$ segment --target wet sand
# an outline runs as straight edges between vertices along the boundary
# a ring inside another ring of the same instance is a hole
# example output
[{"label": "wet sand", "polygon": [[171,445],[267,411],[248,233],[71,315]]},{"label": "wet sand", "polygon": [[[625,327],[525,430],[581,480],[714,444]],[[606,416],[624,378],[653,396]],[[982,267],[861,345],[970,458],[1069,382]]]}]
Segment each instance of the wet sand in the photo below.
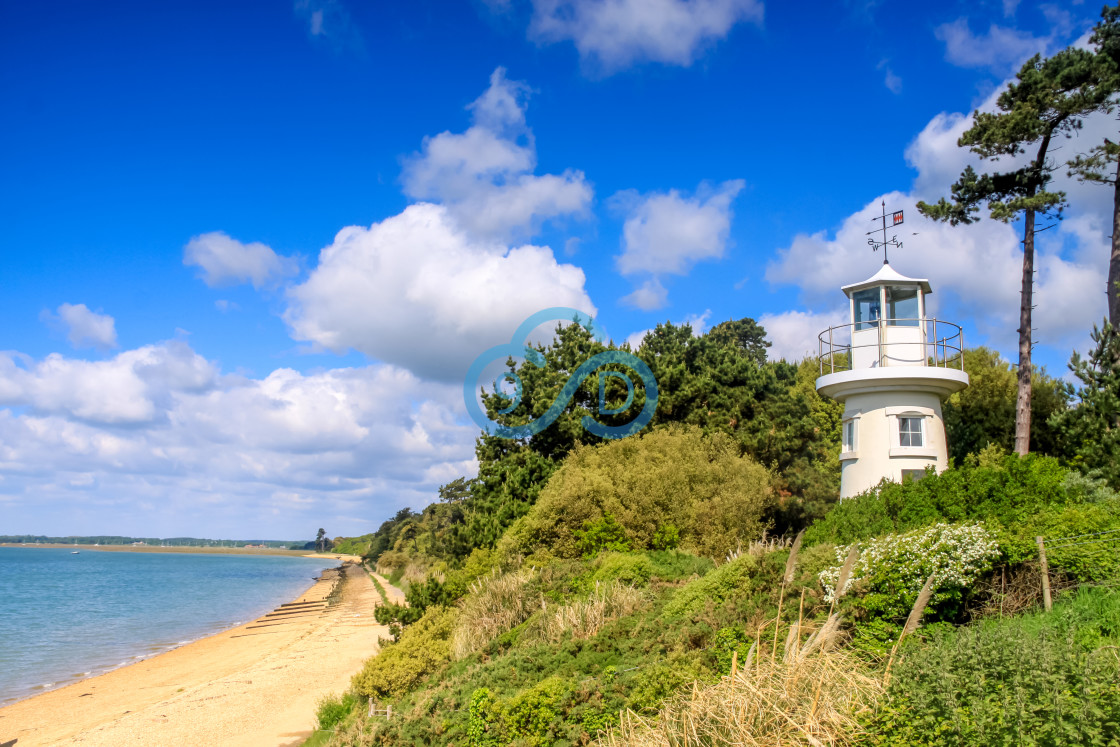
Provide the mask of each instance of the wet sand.
[{"label": "wet sand", "polygon": [[[344,692],[365,659],[379,651],[378,637],[388,637],[388,630],[374,621],[373,610],[382,600],[362,566],[347,562],[340,571],[329,570],[299,598],[283,605],[259,619],[138,663],[0,708],[0,746],[205,744],[238,747],[265,747],[299,745],[312,733],[317,701],[326,694]],[[403,594],[380,578],[392,601],[403,601]]]}]

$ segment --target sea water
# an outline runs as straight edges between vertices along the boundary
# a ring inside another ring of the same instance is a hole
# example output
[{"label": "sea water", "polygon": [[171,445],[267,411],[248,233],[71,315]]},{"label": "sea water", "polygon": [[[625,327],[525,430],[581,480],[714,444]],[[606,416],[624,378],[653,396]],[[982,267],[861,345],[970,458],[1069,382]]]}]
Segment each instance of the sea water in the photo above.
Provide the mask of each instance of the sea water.
[{"label": "sea water", "polygon": [[0,705],[128,664],[247,621],[301,595],[323,568],[339,565],[336,560],[281,556],[97,551],[82,548],[78,555],[67,549],[0,547]]}]

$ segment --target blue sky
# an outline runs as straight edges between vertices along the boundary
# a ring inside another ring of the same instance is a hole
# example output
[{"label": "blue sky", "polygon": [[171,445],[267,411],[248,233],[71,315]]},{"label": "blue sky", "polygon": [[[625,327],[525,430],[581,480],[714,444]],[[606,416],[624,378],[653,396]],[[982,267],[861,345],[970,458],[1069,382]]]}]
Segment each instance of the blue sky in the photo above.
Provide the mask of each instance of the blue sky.
[{"label": "blue sky", "polygon": [[[461,376],[478,352],[504,341],[528,314],[554,304],[592,310],[614,340],[636,339],[659,321],[692,321],[698,331],[726,319],[754,316],[771,332],[775,354],[797,359],[816,346],[817,331],[844,319],[842,285],[866,278],[880,265],[863,238],[881,199],[908,216],[894,268],[932,280],[936,315],[964,324],[967,344],[988,344],[1014,360],[1019,261],[1017,228],[988,221],[957,229],[920,221],[913,202],[938,198],[972,157],[954,145],[974,108],[986,108],[1023,59],[1083,41],[1098,12],[1091,4],[973,3],[777,3],[758,0],[507,0],[389,3],[348,0],[277,2],[7,3],[0,10],[0,176],[3,344],[0,359],[0,533],[102,533],[290,538],[367,532],[404,505],[418,508],[434,499],[436,486],[473,470],[473,427],[462,404]],[[1063,181],[1072,201],[1064,221],[1040,237],[1036,357],[1057,375],[1103,313],[1111,199],[1107,190]],[[1102,115],[1063,149],[1084,149],[1116,128]]]}]

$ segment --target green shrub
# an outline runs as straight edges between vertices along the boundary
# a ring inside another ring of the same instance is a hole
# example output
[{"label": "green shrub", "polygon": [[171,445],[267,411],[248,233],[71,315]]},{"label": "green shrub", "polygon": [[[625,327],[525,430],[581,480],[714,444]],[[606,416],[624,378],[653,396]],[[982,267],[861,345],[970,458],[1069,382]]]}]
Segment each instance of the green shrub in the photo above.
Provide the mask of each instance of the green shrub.
[{"label": "green shrub", "polygon": [[905,646],[893,672],[888,697],[869,721],[869,733],[861,743],[886,747],[982,745],[1020,745],[1056,747],[1067,745],[1114,745],[1120,737],[1120,660],[1114,649],[1120,624],[1120,594],[1115,590],[1083,589],[1070,601],[1055,606],[1054,612],[998,621],[957,629],[942,627],[926,633],[930,640]]},{"label": "green shrub", "polygon": [[1012,454],[995,463],[971,464],[928,475],[923,480],[898,483],[885,481],[876,488],[853,498],[841,501],[822,521],[816,523],[805,534],[805,545],[827,541],[836,544],[846,544],[887,533],[901,532],[938,522],[996,521],[1007,527],[1028,520],[1040,509],[1084,500],[1084,492],[1066,483],[1068,472],[1054,458],[1031,455],[1024,457]]},{"label": "green shrub", "polygon": [[469,720],[467,730],[468,746],[473,747],[497,747],[502,744],[500,732],[501,716],[501,710],[498,701],[489,688],[483,687],[476,690],[471,696],[469,710]]},{"label": "green shrub", "polygon": [[689,578],[693,576],[703,576],[715,567],[714,562],[709,558],[680,551],[654,551],[646,554],[652,564],[651,578],[667,581],[675,581]]},{"label": "green shrub", "polygon": [[585,521],[582,529],[573,531],[582,558],[592,558],[601,551],[626,552],[630,550],[630,541],[626,535],[625,529],[620,525],[612,514],[608,512],[597,519]]},{"label": "green shrub", "polygon": [[680,534],[678,528],[672,524],[667,524],[658,528],[654,534],[651,546],[657,550],[672,550],[677,548],[680,543]]},{"label": "green shrub", "polygon": [[576,558],[603,548],[645,550],[673,543],[669,527],[676,529],[681,548],[710,557],[721,557],[738,544],[758,537],[766,527],[764,516],[772,500],[769,474],[765,468],[740,455],[737,443],[723,432],[704,436],[698,428],[671,426],[597,446],[578,446],[545,486],[536,505],[509,530],[499,546],[503,556],[526,555],[543,549],[561,558]]},{"label": "green shrub", "polygon": [[[960,467],[902,484],[887,482],[859,496],[841,501],[825,518],[806,530],[805,546],[826,542],[843,545],[890,533],[899,533],[942,522],[953,523],[981,521],[997,536],[1005,562],[1014,565],[1037,557],[1035,536],[1053,538],[1120,528],[1120,499],[1104,485],[1069,472],[1051,457],[988,454]],[[1085,580],[1105,578],[1120,573],[1120,560],[1096,547],[1091,546],[1057,555],[1051,562],[1052,569]]]},{"label": "green shrub", "polygon": [[323,697],[318,703],[316,715],[319,730],[330,730],[343,721],[352,711],[358,702],[357,698],[349,691],[340,696],[330,695]]},{"label": "green shrub", "polygon": [[702,611],[709,603],[718,605],[732,597],[746,595],[767,585],[767,579],[760,577],[761,563],[758,557],[751,555],[744,555],[717,568],[701,578],[693,581],[680,589],[668,603],[665,608],[666,614],[687,616]]},{"label": "green shrub", "polygon": [[450,659],[450,637],[458,614],[458,610],[439,607],[430,607],[421,619],[403,631],[398,643],[385,645],[381,652],[367,660],[362,669],[353,679],[353,686],[356,692],[364,696],[377,699],[398,696],[406,692],[423,677],[430,674]]},{"label": "green shrub", "polygon": [[706,669],[701,660],[700,652],[691,652],[687,653],[673,652],[666,659],[652,663],[636,673],[629,691],[626,707],[638,712],[656,712],[664,700],[677,692],[690,683],[711,678],[711,672]]},{"label": "green shrub", "polygon": [[534,747],[553,744],[560,724],[560,706],[565,697],[565,688],[561,678],[551,677],[526,690],[509,701],[504,707],[504,731],[511,741],[523,738],[527,744]]},{"label": "green shrub", "polygon": [[[938,524],[928,528],[876,538],[859,544],[860,553],[847,585],[855,591],[849,595],[845,606],[856,613],[858,637],[856,642],[863,648],[882,652],[897,640],[900,628],[927,579],[933,578],[932,592],[925,620],[959,619],[967,589],[990,568],[999,551],[992,534],[979,525],[957,525]],[[819,580],[825,591],[824,601],[830,602],[834,599],[839,574],[850,548],[842,546],[835,548],[836,564],[820,573]]]},{"label": "green shrub", "polygon": [[615,552],[601,554],[592,564],[593,572],[591,578],[592,586],[595,582],[608,583],[616,580],[626,585],[633,586],[647,586],[654,571],[654,564],[649,557],[643,554],[627,554]]}]

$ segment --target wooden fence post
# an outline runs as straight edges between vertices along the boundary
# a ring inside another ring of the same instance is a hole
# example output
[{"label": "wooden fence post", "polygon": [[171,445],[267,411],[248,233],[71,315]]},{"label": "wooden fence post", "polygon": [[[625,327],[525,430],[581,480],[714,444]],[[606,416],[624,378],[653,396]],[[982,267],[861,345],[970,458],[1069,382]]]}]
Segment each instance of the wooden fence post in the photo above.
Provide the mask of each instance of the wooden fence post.
[{"label": "wooden fence post", "polygon": [[1044,540],[1042,536],[1037,536],[1036,541],[1038,546],[1042,577],[1042,588],[1045,611],[1050,612],[1052,608],[1052,604],[1049,580],[1047,558],[1044,544]]}]

